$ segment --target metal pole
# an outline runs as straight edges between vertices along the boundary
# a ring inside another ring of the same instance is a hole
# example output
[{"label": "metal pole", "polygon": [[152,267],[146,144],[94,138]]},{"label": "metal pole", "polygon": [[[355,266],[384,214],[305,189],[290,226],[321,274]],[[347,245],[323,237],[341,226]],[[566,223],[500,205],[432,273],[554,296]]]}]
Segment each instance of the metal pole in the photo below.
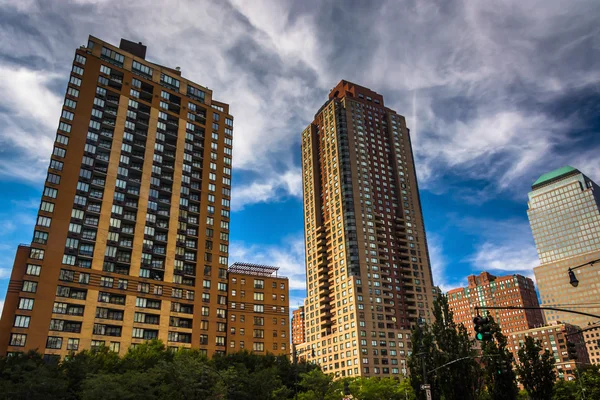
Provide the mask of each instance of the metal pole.
[{"label": "metal pole", "polygon": [[565,309],[552,307],[534,307],[512,306],[476,306],[474,311],[485,310],[493,310],[491,309],[503,310],[550,310],[576,314],[596,318],[600,318],[600,315],[591,314],[589,313],[572,310]]},{"label": "metal pole", "polygon": [[425,357],[426,353],[422,353],[422,357],[423,375],[423,384],[425,388],[426,398],[427,400],[431,400],[432,399],[430,386],[428,385],[427,380],[427,371],[425,361]]}]

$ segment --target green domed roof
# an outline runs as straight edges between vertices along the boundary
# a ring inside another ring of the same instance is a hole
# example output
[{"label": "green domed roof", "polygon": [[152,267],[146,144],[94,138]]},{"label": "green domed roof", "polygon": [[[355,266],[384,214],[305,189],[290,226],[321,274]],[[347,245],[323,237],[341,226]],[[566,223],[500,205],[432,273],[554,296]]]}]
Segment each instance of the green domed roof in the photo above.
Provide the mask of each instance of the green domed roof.
[{"label": "green domed roof", "polygon": [[578,170],[568,165],[542,175],[533,183],[533,187],[544,183],[559,177],[566,174],[574,172],[579,172]]}]

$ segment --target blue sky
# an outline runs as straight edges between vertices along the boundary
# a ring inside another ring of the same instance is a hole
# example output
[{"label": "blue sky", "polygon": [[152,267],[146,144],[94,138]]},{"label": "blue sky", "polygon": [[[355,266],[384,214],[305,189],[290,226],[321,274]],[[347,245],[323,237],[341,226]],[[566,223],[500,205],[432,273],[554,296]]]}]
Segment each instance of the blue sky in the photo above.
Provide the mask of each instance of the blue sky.
[{"label": "blue sky", "polygon": [[509,1],[450,0],[438,1],[237,1],[149,2],[0,0],[0,231],[0,299],[4,297],[17,244],[31,240],[35,216],[74,50],[87,42],[88,33],[118,45],[121,37],[148,44],[148,60],[173,67],[180,66],[184,76],[213,89],[215,98],[230,104],[235,120],[233,202],[231,260],[277,265],[291,280],[293,307],[304,297],[304,256],[299,153],[300,133],[326,99],[330,88],[344,78],[384,94],[386,105],[405,115],[412,135],[435,282],[446,289],[466,284],[465,276],[485,270],[499,274],[518,272],[531,276],[537,257],[526,215],[528,189],[540,174],[569,163],[599,182],[600,112],[600,8],[597,1]]}]

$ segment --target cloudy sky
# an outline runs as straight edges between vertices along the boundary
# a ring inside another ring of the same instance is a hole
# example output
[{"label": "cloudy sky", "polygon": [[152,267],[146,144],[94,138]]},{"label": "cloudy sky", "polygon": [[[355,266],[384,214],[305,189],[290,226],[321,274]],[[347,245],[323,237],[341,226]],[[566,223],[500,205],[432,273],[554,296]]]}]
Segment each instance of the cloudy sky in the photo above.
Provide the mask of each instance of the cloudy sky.
[{"label": "cloudy sky", "polygon": [[600,182],[600,165],[597,160],[600,143],[600,3],[596,1],[533,0],[295,1],[102,1],[0,0],[0,235],[0,299],[4,297],[17,244],[29,242],[74,51],[91,34],[117,45],[122,37],[148,45],[148,60],[172,67],[180,66],[184,76],[212,89],[217,100],[229,103],[235,119],[233,203],[231,259],[277,265],[291,280],[293,306],[304,296],[304,257],[301,202],[300,133],[326,99],[330,89],[342,78],[366,86],[384,95],[387,106],[406,116],[413,140],[435,281],[446,289],[465,284],[467,275],[485,270],[500,274],[518,272],[530,275],[538,260],[527,221],[527,193],[532,182],[541,174],[569,163]]}]

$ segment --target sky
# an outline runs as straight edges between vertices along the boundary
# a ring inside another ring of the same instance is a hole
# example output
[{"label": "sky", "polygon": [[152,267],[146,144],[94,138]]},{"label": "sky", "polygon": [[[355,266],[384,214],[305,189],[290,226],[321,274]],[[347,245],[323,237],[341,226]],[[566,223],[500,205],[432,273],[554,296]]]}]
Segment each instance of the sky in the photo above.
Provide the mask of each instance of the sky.
[{"label": "sky", "polygon": [[290,306],[297,307],[305,296],[300,136],[337,82],[345,79],[383,94],[386,105],[406,117],[411,132],[435,284],[446,290],[466,285],[466,276],[486,270],[497,275],[519,273],[531,276],[538,260],[527,218],[527,192],[541,174],[568,164],[600,183],[600,100],[600,3],[596,0],[498,0],[328,1],[306,0],[143,1],[82,0],[70,1],[0,0],[0,300],[4,298],[17,245],[30,242],[74,51],[93,35],[118,46],[121,37],[148,45],[147,60],[171,67],[180,66],[183,76],[210,88],[216,100],[229,103],[234,119],[233,187],[230,262],[243,261],[279,266],[281,274],[290,278]]}]

